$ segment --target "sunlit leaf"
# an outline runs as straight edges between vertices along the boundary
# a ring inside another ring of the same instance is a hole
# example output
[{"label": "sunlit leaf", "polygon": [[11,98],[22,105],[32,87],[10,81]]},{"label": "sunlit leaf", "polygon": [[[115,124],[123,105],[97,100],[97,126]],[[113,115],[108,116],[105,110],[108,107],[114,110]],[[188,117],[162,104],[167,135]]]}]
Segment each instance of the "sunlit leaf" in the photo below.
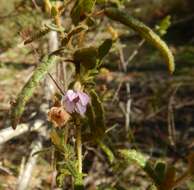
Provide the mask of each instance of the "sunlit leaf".
[{"label": "sunlit leaf", "polygon": [[145,39],[157,48],[162,54],[166,60],[170,73],[173,73],[175,69],[174,57],[171,51],[165,42],[150,28],[143,23],[136,19],[130,16],[123,11],[121,11],[115,8],[107,8],[106,10],[105,8],[105,13],[108,17],[125,25],[131,28],[137,32]]},{"label": "sunlit leaf", "polygon": [[91,13],[94,7],[96,1],[94,0],[77,0],[71,12],[71,17],[74,24],[76,25],[82,20],[86,18],[87,14]]},{"label": "sunlit leaf", "polygon": [[103,142],[99,140],[98,143],[100,147],[104,152],[107,156],[110,163],[112,163],[114,160],[114,155],[112,151],[111,151],[109,147],[106,146]]},{"label": "sunlit leaf", "polygon": [[156,24],[156,31],[158,31],[159,35],[162,36],[166,34],[169,27],[170,27],[171,23],[170,19],[171,21],[171,17],[169,16],[167,16],[163,19],[162,20],[157,26]]},{"label": "sunlit leaf", "polygon": [[29,99],[30,99],[39,83],[44,77],[47,73],[50,68],[56,63],[56,56],[45,56],[40,64],[38,65],[33,74],[23,88],[17,97],[16,101],[12,104],[11,111],[11,123],[13,128],[15,129],[20,120],[20,118],[24,110],[24,108]]},{"label": "sunlit leaf", "polygon": [[156,177],[155,172],[152,167],[147,157],[141,153],[133,149],[132,150],[122,149],[123,150],[119,150],[120,155],[123,157],[126,162],[132,164],[130,163],[134,163],[136,164],[147,173],[148,176],[155,182]]}]

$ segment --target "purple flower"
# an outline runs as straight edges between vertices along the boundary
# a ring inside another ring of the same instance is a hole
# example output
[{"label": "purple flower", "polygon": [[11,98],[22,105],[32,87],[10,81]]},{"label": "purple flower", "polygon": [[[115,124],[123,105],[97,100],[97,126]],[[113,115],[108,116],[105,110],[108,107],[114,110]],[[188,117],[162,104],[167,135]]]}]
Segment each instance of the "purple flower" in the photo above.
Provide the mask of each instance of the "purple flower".
[{"label": "purple flower", "polygon": [[62,102],[65,107],[66,111],[70,113],[75,112],[79,113],[80,115],[84,116],[85,111],[86,113],[87,104],[89,103],[90,99],[88,95],[86,93],[82,92],[77,92],[72,90],[68,90],[65,95],[62,99]]}]

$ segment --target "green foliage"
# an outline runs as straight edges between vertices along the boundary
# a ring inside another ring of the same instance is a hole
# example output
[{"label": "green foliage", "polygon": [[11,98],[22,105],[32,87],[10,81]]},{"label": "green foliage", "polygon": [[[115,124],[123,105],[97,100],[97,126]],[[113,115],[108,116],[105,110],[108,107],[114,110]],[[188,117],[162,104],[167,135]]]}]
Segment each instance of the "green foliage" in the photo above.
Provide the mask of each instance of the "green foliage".
[{"label": "green foliage", "polygon": [[94,0],[77,0],[72,10],[71,15],[72,20],[75,25],[76,25],[81,21],[86,18],[87,14],[91,13],[92,12],[96,1]]},{"label": "green foliage", "polygon": [[99,60],[101,61],[109,52],[112,46],[112,42],[113,43],[111,39],[107,39],[99,46],[98,51]]},{"label": "green foliage", "polygon": [[[69,60],[74,63],[75,69],[74,81],[67,87],[72,88],[79,84],[81,88],[75,88],[81,91],[87,92],[91,100],[90,104],[87,108],[87,111],[85,117],[81,117],[76,113],[71,114],[71,122],[75,125],[76,135],[76,143],[68,143],[68,136],[64,133],[65,129],[64,128],[51,130],[50,137],[55,149],[55,165],[58,173],[56,179],[58,186],[63,187],[65,176],[73,176],[74,189],[84,189],[83,185],[82,160],[82,149],[81,134],[84,134],[80,130],[85,126],[82,122],[88,126],[89,126],[89,139],[97,144],[107,156],[108,159],[111,164],[115,161],[115,157],[113,153],[102,140],[105,133],[105,116],[103,104],[99,96],[95,90],[95,78],[99,72],[102,61],[109,52],[113,45],[114,40],[110,39],[106,39],[98,46],[94,45],[90,46],[85,46],[84,44],[74,45],[74,39],[76,43],[80,39],[76,39],[88,33],[91,25],[84,25],[87,23],[95,20],[96,16],[107,16],[113,20],[118,21],[131,28],[137,32],[160,51],[166,59],[171,73],[174,71],[174,57],[164,41],[148,27],[141,22],[117,9],[113,8],[108,8],[102,11],[96,12],[92,15],[96,0],[76,0],[71,12],[72,25],[68,31],[61,25],[56,23],[52,23],[48,25],[43,29],[36,33],[31,35],[24,43],[27,44],[35,40],[39,39],[50,31],[55,31],[59,33],[60,46],[61,47],[50,55],[44,57],[41,64],[38,65],[33,74],[17,97],[16,102],[12,105],[11,116],[12,127],[16,128],[26,104],[33,94],[37,86],[47,73],[50,68],[56,63],[56,54],[62,57],[62,53],[66,55],[73,52],[73,60]],[[156,186],[160,190],[171,190],[176,181],[175,177],[175,169],[162,162],[158,162],[154,168],[152,164],[145,155],[135,150],[119,150],[119,153],[126,163],[135,163],[150,177],[153,182],[153,190]],[[52,19],[56,22],[55,17],[59,15],[63,15],[63,10],[68,10],[65,3],[60,2],[61,7],[56,6],[56,1],[48,2],[49,6],[53,5],[51,12]],[[160,35],[164,35],[170,24],[169,18],[167,18],[160,23],[158,31],[159,31]],[[118,6],[122,5],[122,1],[112,0],[111,1],[103,2],[104,4],[109,3]],[[189,174],[193,176],[193,165],[190,161],[190,167]],[[69,51],[65,51],[66,45]],[[81,22],[85,20],[86,22]]]},{"label": "green foliage", "polygon": [[113,152],[109,149],[110,148],[106,146],[102,141],[98,141],[98,144],[102,150],[103,150],[107,157],[110,163],[113,163],[114,159],[115,159],[114,156]]},{"label": "green foliage", "polygon": [[145,39],[157,48],[162,54],[166,60],[167,62],[170,73],[173,73],[175,68],[174,59],[172,52],[170,50],[167,45],[157,34],[153,32],[154,31],[138,20],[130,16],[124,12],[119,10],[115,8],[107,8],[106,10],[105,8],[105,13],[108,17],[125,25],[131,28],[137,32]]},{"label": "green foliage", "polygon": [[74,180],[75,188],[75,189],[79,189],[83,188],[83,180],[82,182],[83,174],[78,172],[78,163],[75,154],[74,147],[68,144],[64,144],[63,139],[64,141],[64,137],[61,132],[61,131],[52,130],[51,135],[51,139],[56,148],[55,151],[56,167],[58,172],[57,175],[56,180],[59,187],[62,187],[64,184],[64,180],[66,176],[72,176]]},{"label": "green foliage", "polygon": [[95,91],[93,90],[91,90],[90,93],[91,99],[91,103],[93,111],[95,115],[94,118],[95,118],[94,122],[95,121],[91,127],[90,125],[92,134],[93,140],[97,139],[95,140],[101,139],[105,132],[105,124],[104,109],[101,101],[99,97]]},{"label": "green foliage", "polygon": [[170,16],[166,16],[157,26],[156,24],[156,30],[159,34],[161,36],[165,35],[167,32],[167,31],[171,24],[171,17]]},{"label": "green foliage", "polygon": [[163,190],[173,190],[181,184],[185,182],[189,177],[193,175],[193,153],[189,153],[188,166],[188,170],[179,177],[176,177],[176,171],[174,167],[174,166],[166,164],[165,162],[157,161],[155,166],[153,170],[152,164],[145,155],[135,150],[128,150],[122,149],[124,150],[119,150],[119,152],[122,157],[128,164],[135,163],[144,171],[145,171],[148,176],[152,179],[153,183],[153,185],[151,185],[150,190],[152,189]]},{"label": "green foliage", "polygon": [[96,67],[97,60],[98,56],[98,52],[96,47],[85,47],[87,48],[83,48],[76,50],[73,56],[74,56],[74,61],[76,66],[76,70],[79,74],[81,72],[79,71],[81,66],[83,66],[87,72],[90,69],[92,69]]},{"label": "green foliage", "polygon": [[154,181],[156,178],[156,176],[154,170],[151,166],[150,162],[149,162],[147,157],[146,159],[146,156],[139,152],[135,150],[119,150],[120,155],[127,161],[125,162],[131,163],[135,163],[146,172],[149,177]]},{"label": "green foliage", "polygon": [[84,68],[83,73],[80,74],[84,75],[88,70],[93,70],[89,72],[97,72],[101,63],[102,59],[107,55],[110,50],[112,46],[112,40],[110,39],[106,39],[98,48],[93,46],[81,48],[76,50],[73,55],[74,61],[76,68],[77,73],[80,73],[80,70],[83,65]]},{"label": "green foliage", "polygon": [[45,56],[35,70],[33,74],[26,84],[25,85],[17,97],[16,101],[12,104],[11,113],[11,123],[13,128],[15,129],[20,120],[20,118],[24,110],[24,108],[26,104],[33,94],[36,88],[40,82],[44,77],[47,73],[50,68],[56,63],[56,56]]},{"label": "green foliage", "polygon": [[155,172],[158,177],[158,182],[157,183],[161,184],[165,177],[166,168],[166,164],[164,162],[158,161],[156,164],[155,168],[154,169]]}]

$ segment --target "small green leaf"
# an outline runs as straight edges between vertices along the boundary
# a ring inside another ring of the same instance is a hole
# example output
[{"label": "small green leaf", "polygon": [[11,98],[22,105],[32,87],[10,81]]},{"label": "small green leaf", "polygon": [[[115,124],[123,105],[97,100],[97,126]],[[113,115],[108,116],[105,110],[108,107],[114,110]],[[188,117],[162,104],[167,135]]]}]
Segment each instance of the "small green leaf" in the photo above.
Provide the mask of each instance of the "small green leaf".
[{"label": "small green leaf", "polygon": [[98,51],[96,47],[92,47],[92,46],[90,47],[82,48],[75,51],[73,57],[74,57],[74,61],[77,67],[81,65],[87,70],[92,69],[96,67],[96,64],[98,56]]},{"label": "small green leaf", "polygon": [[99,140],[98,143],[100,147],[104,152],[107,156],[110,163],[113,163],[114,159],[114,155],[113,152],[109,149],[110,148],[106,146],[103,142]]},{"label": "small green leaf", "polygon": [[107,55],[110,50],[112,46],[112,40],[110,39],[106,39],[100,46],[98,49],[98,56],[101,61],[106,55]]},{"label": "small green leaf", "polygon": [[169,27],[170,27],[171,23],[170,19],[171,21],[171,17],[169,16],[167,16],[163,19],[162,20],[157,26],[156,24],[156,31],[158,31],[159,35],[162,36],[166,34]]},{"label": "small green leaf", "polygon": [[127,163],[131,163],[130,164],[134,162],[135,163],[142,169],[146,172],[149,177],[154,181],[152,182],[155,182],[156,176],[154,171],[149,162],[147,157],[141,153],[133,149],[131,150],[121,149],[123,150],[119,150],[120,155],[124,158]]},{"label": "small green leaf", "polygon": [[95,116],[95,124],[94,122],[93,126],[89,126],[91,127],[91,130],[93,138],[97,140],[98,139],[102,138],[103,134],[104,136],[105,130],[105,125],[104,110],[103,105],[99,97],[95,91],[93,90],[91,90],[90,93],[92,106]]},{"label": "small green leaf", "polygon": [[158,185],[162,183],[165,177],[166,168],[166,164],[163,162],[159,161],[158,163],[157,161],[155,168],[154,169],[157,176],[157,181],[156,182]]},{"label": "small green leaf", "polygon": [[71,12],[71,17],[74,24],[76,25],[81,21],[86,18],[87,14],[91,13],[92,12],[96,1],[94,0],[77,0]]},{"label": "small green leaf", "polygon": [[57,6],[52,6],[51,11],[51,16],[53,17],[57,16],[58,12],[57,8],[55,7]]}]

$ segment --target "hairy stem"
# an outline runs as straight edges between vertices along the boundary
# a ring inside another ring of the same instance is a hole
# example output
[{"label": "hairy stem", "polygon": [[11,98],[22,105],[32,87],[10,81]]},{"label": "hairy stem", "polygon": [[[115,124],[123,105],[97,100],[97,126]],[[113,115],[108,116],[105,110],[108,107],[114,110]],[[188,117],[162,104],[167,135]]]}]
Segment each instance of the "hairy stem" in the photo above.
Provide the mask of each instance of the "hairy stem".
[{"label": "hairy stem", "polygon": [[79,173],[82,173],[82,149],[81,134],[81,128],[79,120],[77,120],[76,123],[76,147],[77,151],[78,163],[78,169]]}]

